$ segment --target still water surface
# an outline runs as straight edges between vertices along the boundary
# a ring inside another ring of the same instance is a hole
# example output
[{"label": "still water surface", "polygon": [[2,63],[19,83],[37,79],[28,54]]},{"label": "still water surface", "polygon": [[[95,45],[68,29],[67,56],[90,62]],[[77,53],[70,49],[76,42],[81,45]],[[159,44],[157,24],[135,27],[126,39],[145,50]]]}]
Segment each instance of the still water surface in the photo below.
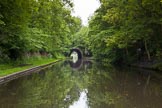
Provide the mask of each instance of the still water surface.
[{"label": "still water surface", "polygon": [[66,62],[61,62],[54,65],[37,73],[27,76],[22,77],[14,80],[6,84],[0,85],[0,108],[162,108],[162,78],[161,76],[151,72],[140,70],[129,69],[119,68],[115,68],[109,65],[103,65],[102,63],[98,63],[90,61],[79,61],[75,64],[69,61],[64,61]]}]

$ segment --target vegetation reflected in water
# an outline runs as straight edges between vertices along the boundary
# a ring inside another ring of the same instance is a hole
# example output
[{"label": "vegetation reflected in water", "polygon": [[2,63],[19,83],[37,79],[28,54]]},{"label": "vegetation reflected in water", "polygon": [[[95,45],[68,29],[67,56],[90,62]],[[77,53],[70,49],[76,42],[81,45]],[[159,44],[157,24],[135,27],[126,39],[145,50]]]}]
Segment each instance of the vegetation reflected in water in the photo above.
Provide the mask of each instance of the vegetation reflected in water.
[{"label": "vegetation reflected in water", "polygon": [[0,107],[3,108],[75,108],[75,105],[83,102],[78,101],[85,96],[83,103],[86,101],[86,105],[81,108],[161,108],[162,104],[162,80],[149,72],[137,71],[130,69],[118,69],[111,66],[110,65],[106,66],[99,63],[93,63],[89,61],[81,61],[79,67],[75,67],[77,66],[68,61],[57,64],[41,71],[39,73],[35,73],[29,76],[22,77],[0,86]]}]

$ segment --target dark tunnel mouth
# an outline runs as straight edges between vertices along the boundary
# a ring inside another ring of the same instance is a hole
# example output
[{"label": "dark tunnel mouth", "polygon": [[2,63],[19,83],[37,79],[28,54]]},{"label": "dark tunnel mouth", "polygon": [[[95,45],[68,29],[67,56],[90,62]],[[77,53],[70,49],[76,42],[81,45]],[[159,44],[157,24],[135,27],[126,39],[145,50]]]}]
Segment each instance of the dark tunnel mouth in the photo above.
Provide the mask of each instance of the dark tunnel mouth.
[{"label": "dark tunnel mouth", "polygon": [[82,53],[80,49],[74,48],[76,49],[71,49],[70,56],[72,52],[76,52],[78,55],[78,59],[82,59],[83,57]]}]

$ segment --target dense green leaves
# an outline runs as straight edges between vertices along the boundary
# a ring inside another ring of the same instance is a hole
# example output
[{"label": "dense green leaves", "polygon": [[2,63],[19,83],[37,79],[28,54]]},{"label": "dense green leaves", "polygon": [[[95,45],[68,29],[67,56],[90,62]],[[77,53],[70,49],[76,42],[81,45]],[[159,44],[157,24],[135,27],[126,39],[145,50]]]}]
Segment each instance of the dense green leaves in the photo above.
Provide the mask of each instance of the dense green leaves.
[{"label": "dense green leaves", "polygon": [[[89,23],[90,30],[89,35],[91,37],[92,49],[94,53],[95,51],[95,55],[104,58],[108,58],[112,59],[112,55],[111,57],[108,56],[115,52],[117,53],[121,53],[117,51],[123,50],[121,54],[123,55],[120,59],[126,59],[125,57],[137,58],[137,54],[136,51],[139,47],[140,48],[144,57],[144,59],[146,55],[149,60],[154,57],[158,51],[162,49],[161,43],[162,37],[161,35],[162,33],[161,29],[162,25],[161,21],[162,15],[162,5],[160,1],[158,0],[144,0],[140,1],[136,0],[123,0],[119,1],[113,0],[106,1],[108,0],[100,0],[101,4],[101,7],[99,8],[91,19]],[[117,59],[119,57],[113,56]],[[107,33],[106,34],[103,32],[107,31]]]},{"label": "dense green leaves", "polygon": [[71,12],[73,4],[71,0],[28,0],[24,1],[18,0],[13,1],[5,0],[0,2],[0,58],[11,59],[15,59],[20,58],[25,55],[25,53],[37,52],[41,52],[50,53],[54,55],[60,52],[65,52],[71,47],[80,47],[84,49],[87,49],[92,51],[95,57],[105,59],[103,60],[113,59],[110,61],[116,61],[130,58],[137,59],[137,49],[141,49],[142,55],[144,59],[148,58],[149,61],[152,58],[161,58],[159,53],[162,49],[162,29],[162,1],[158,0],[119,0],[121,1],[113,0],[100,0],[101,6],[96,11],[89,21],[89,27],[81,27],[81,22],[80,18],[75,17],[71,16]]},{"label": "dense green leaves", "polygon": [[14,59],[14,60],[22,57],[25,53],[36,52],[42,52],[55,54],[56,52],[59,53],[66,45],[70,45],[71,37],[76,31],[80,28],[81,22],[79,18],[73,17],[71,16],[72,2],[68,0],[48,0],[50,1],[44,0],[24,0],[26,1],[18,0],[13,1],[7,0],[2,0],[4,1],[0,1],[0,47],[1,51],[0,54],[1,58],[4,58],[4,56],[9,59]]}]

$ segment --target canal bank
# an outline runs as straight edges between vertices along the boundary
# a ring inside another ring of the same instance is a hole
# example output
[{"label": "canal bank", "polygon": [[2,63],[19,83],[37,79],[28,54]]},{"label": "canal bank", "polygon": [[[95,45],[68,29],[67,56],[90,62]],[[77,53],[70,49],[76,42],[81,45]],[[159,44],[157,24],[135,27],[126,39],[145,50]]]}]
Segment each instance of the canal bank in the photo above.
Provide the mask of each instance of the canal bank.
[{"label": "canal bank", "polygon": [[63,59],[59,59],[57,60],[49,61],[49,62],[35,66],[28,67],[25,69],[20,71],[14,72],[10,74],[3,76],[0,77],[0,84],[2,84],[8,82],[12,80],[20,77],[23,76],[31,74],[31,73],[40,71],[40,70],[45,68],[53,64],[62,60]]},{"label": "canal bank", "polygon": [[161,71],[162,73],[162,61],[160,61],[154,60],[156,61],[151,61],[137,62],[129,65],[132,67],[141,68],[151,70],[157,71]]}]

